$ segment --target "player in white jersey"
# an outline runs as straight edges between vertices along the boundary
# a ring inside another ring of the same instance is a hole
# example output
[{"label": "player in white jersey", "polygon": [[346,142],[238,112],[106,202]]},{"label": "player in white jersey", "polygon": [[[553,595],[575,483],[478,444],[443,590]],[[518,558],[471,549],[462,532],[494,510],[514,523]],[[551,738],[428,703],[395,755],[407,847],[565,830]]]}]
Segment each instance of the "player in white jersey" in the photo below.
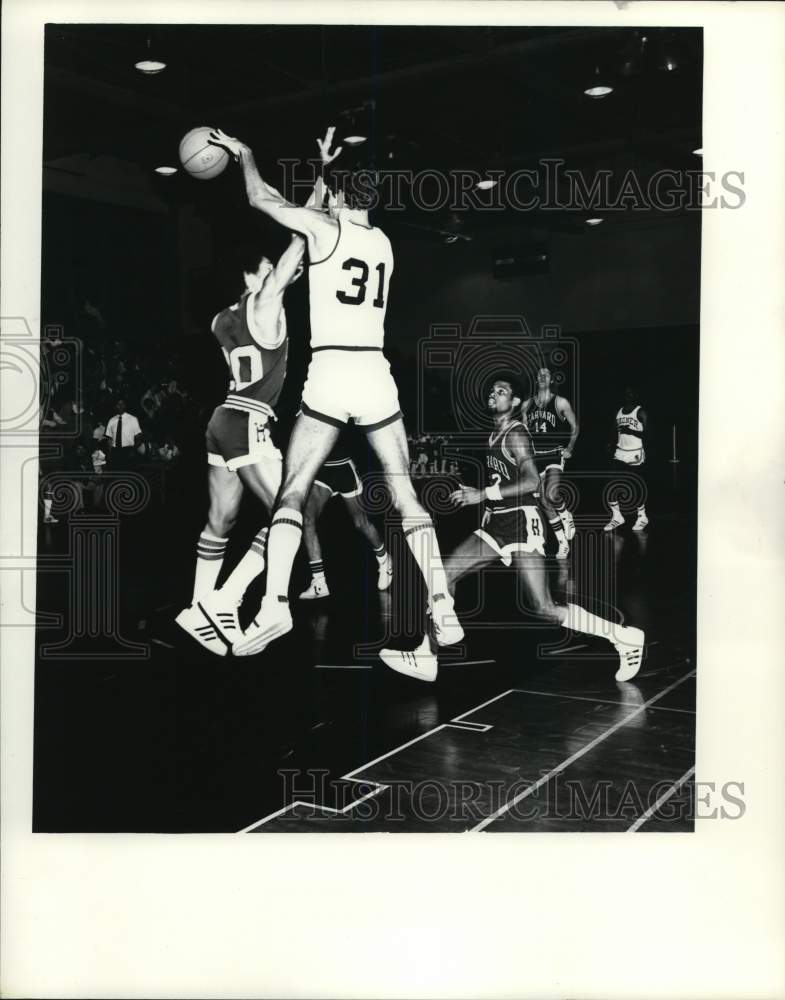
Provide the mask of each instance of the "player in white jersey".
[{"label": "player in white jersey", "polygon": [[[639,397],[638,390],[629,386],[625,390],[625,403],[617,412],[615,420],[617,439],[612,464],[614,470],[634,471],[646,486],[646,455],[644,445],[644,436],[647,430],[648,416],[638,401]],[[611,518],[604,527],[604,531],[610,532],[626,523],[618,501],[610,501]],[[645,503],[645,494],[637,507],[636,520],[633,526],[633,531],[643,531],[649,524]]]},{"label": "player in white jersey", "polygon": [[[215,129],[210,140],[228,150],[241,165],[249,203],[284,226],[305,236],[309,255],[312,358],[303,392],[301,412],[294,426],[286,456],[283,483],[274,512],[269,536],[267,588],[260,612],[233,651],[242,656],[262,651],[271,641],[292,629],[288,597],[291,568],[301,541],[304,505],[317,472],[334,446],[341,430],[351,420],[364,430],[384,472],[395,507],[402,517],[405,537],[426,582],[437,640],[450,643],[460,641],[464,632],[456,621],[432,520],[418,500],[409,475],[407,442],[396,386],[383,353],[385,316],[394,258],[390,241],[381,230],[369,223],[369,173],[350,177],[342,206],[334,213],[299,207],[289,202],[261,178],[250,149],[243,143]],[[332,162],[341,150],[331,151],[334,128],[318,141],[323,165]]]}]

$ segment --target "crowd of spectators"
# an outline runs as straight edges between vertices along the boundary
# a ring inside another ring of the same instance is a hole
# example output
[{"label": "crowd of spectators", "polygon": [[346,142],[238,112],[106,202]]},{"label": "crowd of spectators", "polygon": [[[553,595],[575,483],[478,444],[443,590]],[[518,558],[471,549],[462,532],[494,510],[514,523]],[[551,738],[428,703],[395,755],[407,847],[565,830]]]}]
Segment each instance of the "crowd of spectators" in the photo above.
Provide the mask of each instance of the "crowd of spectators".
[{"label": "crowd of spectators", "polygon": [[[176,358],[156,344],[134,343],[109,336],[99,321],[91,337],[79,340],[76,350],[71,343],[69,370],[62,382],[51,376],[61,342],[55,333],[42,338],[41,473],[60,471],[85,475],[69,477],[79,491],[83,508],[100,505],[103,492],[101,477],[108,471],[135,469],[144,472],[154,466],[169,465],[179,459],[186,439],[200,419],[197,404],[175,375]],[[45,448],[48,443],[59,445],[57,449]]]}]

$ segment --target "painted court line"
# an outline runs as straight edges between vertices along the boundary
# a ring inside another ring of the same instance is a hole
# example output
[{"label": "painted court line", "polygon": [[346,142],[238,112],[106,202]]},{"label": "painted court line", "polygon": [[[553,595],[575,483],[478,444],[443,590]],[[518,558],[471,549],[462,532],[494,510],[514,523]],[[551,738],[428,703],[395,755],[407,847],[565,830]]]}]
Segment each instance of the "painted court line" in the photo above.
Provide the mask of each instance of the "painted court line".
[{"label": "painted court line", "polygon": [[513,689],[509,689],[479,705],[452,719],[450,723],[442,724],[399,746],[342,776],[337,780],[345,780],[366,785],[377,785],[372,791],[341,809],[296,800],[238,831],[238,834],[248,833],[289,812],[298,806],[306,806],[333,815],[345,815],[364,801],[385,791],[389,786],[364,779],[359,779],[354,776],[375,764],[396,754],[402,750],[445,728],[457,728],[466,731],[487,732],[492,726],[476,723],[463,726],[452,723],[459,723],[467,716],[511,693]]},{"label": "painted court line", "polygon": [[[554,692],[547,692],[528,689],[516,689],[516,691],[523,693],[547,697],[590,702],[599,704],[618,705],[634,705],[635,703],[595,697],[561,694]],[[695,710],[677,708],[673,708],[666,706],[655,706],[653,710],[660,711],[670,711],[685,714],[695,715]]]},{"label": "painted court line", "polygon": [[695,767],[693,766],[679,778],[677,782],[668,790],[661,795],[644,813],[633,822],[626,832],[631,833],[638,831],[671,796],[676,793],[689,778],[694,775]]},{"label": "painted court line", "polygon": [[570,756],[504,805],[471,828],[472,833],[481,831],[505,814],[520,801],[529,796],[549,781],[552,777],[561,772],[621,728],[651,705],[666,695],[695,674],[694,669],[667,687],[631,712],[624,718]]}]

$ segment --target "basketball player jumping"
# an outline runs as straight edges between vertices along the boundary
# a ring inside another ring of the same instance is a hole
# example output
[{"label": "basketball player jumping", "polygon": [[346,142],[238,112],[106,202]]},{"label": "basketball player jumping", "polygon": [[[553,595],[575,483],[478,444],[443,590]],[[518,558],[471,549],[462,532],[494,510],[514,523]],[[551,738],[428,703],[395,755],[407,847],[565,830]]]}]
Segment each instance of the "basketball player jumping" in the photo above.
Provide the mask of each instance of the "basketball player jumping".
[{"label": "basketball player jumping", "polygon": [[300,594],[301,599],[309,600],[328,597],[330,593],[325,577],[321,546],[317,528],[319,518],[330,499],[339,495],[343,500],[354,526],[367,540],[372,548],[378,564],[378,575],[377,586],[380,591],[387,590],[392,582],[392,562],[384,543],[377,530],[368,518],[360,499],[363,487],[355,465],[346,448],[339,442],[317,473],[304,510],[303,541],[308,556],[312,579],[307,589]]},{"label": "basketball player jumping", "polygon": [[[451,594],[460,578],[499,559],[507,566],[513,565],[534,614],[548,622],[608,640],[615,648],[620,659],[615,678],[625,682],[637,674],[643,658],[644,633],[641,629],[611,623],[574,604],[558,605],[553,601],[548,584],[544,551],[544,530],[535,496],[540,480],[531,434],[525,423],[514,415],[522,399],[514,380],[505,376],[495,380],[489,392],[487,406],[495,425],[488,442],[485,489],[462,486],[450,496],[457,507],[483,503],[485,509],[480,527],[446,558],[445,567]],[[437,659],[427,636],[413,652],[384,649],[379,656],[391,668],[408,676],[433,681],[437,675]]]},{"label": "basketball player jumping", "polygon": [[[261,652],[272,640],[292,630],[288,594],[292,565],[302,538],[303,508],[316,474],[331,451],[342,429],[350,420],[363,429],[381,465],[395,507],[402,517],[405,537],[426,582],[437,642],[459,642],[464,632],[456,621],[432,520],[418,500],[409,476],[407,442],[396,386],[383,353],[385,316],[394,257],[388,236],[369,222],[368,211],[372,178],[367,172],[352,174],[343,193],[344,203],[335,215],[297,206],[287,201],[261,178],[250,149],[243,143],[216,129],[210,139],[228,150],[241,165],[249,203],[282,225],[305,236],[309,253],[310,312],[312,358],[303,392],[301,411],[295,423],[286,456],[283,482],[269,533],[267,586],[260,613],[233,650],[238,656]],[[334,129],[319,144],[323,164],[332,161],[340,150],[330,153]]]},{"label": "basketball player jumping", "polygon": [[232,374],[227,399],[215,409],[206,429],[209,500],[208,520],[197,544],[196,570],[192,602],[174,619],[186,632],[211,651],[224,656],[232,642],[241,635],[237,611],[247,587],[264,568],[265,527],[258,532],[249,549],[218,592],[214,587],[222,567],[229,535],[236,522],[245,486],[271,511],[282,480],[282,455],[270,438],[270,423],[285,380],[288,348],[286,316],[283,304],[284,291],[301,275],[305,241],[296,234],[275,266],[264,256],[254,273],[244,272],[246,289],[237,302],[216,315],[211,328]]},{"label": "basketball player jumping", "polygon": [[575,529],[573,518],[564,501],[559,495],[559,487],[565,461],[571,458],[579,432],[578,423],[569,401],[551,391],[551,371],[544,366],[537,372],[537,390],[534,395],[524,401],[522,413],[532,437],[535,454],[535,461],[541,481],[540,502],[558,542],[557,559],[566,559],[569,553],[569,541],[574,537]]},{"label": "basketball player jumping", "polygon": [[[612,468],[617,471],[623,470],[633,470],[645,483],[646,457],[644,445],[644,436],[647,430],[648,416],[640,404],[638,390],[629,386],[625,390],[625,402],[617,412],[615,421],[617,434],[617,439],[612,461]],[[604,526],[604,532],[611,532],[625,523],[618,501],[610,501],[611,520]],[[637,508],[637,515],[632,531],[642,531],[647,527],[649,522],[646,510],[645,496]]]}]

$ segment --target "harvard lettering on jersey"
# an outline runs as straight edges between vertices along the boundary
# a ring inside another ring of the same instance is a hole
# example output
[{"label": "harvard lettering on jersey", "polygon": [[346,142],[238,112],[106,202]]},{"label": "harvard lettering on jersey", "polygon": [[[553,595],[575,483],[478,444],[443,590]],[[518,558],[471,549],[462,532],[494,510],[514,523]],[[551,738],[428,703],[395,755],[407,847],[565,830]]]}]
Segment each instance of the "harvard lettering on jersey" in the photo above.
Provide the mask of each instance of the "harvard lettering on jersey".
[{"label": "harvard lettering on jersey", "polygon": [[556,395],[552,394],[547,402],[543,403],[538,402],[537,397],[533,397],[526,414],[526,422],[532,437],[536,455],[557,453],[569,442],[570,432],[569,425],[558,413],[556,409]]},{"label": "harvard lettering on jersey", "polygon": [[274,407],[279,399],[286,375],[288,337],[285,332],[285,315],[282,308],[283,339],[277,347],[271,348],[260,347],[250,331],[247,311],[250,306],[250,293],[245,293],[237,304],[224,310],[216,316],[213,325],[213,332],[221,348],[231,372],[231,378],[228,395],[223,405],[252,412],[259,412],[260,408],[254,404],[261,402]]},{"label": "harvard lettering on jersey", "polygon": [[[485,487],[491,487],[497,485],[502,488],[510,483],[519,483],[521,478],[517,461],[506,445],[510,432],[515,428],[519,428],[532,439],[528,428],[520,421],[514,421],[502,431],[490,434],[486,456],[486,476]],[[486,498],[485,508],[494,514],[519,509],[524,506],[536,505],[536,500],[531,493],[520,492],[519,494],[499,500],[490,500]]]},{"label": "harvard lettering on jersey", "polygon": [[625,461],[629,464],[639,464],[645,460],[645,455],[643,445],[643,439],[644,427],[638,416],[640,406],[636,405],[630,412],[625,412],[623,407],[617,412],[616,419],[618,437],[616,449],[616,458],[621,461]]},{"label": "harvard lettering on jersey", "polygon": [[393,253],[389,238],[379,229],[345,220],[339,223],[338,241],[332,253],[323,260],[312,263],[309,268],[311,347],[315,350],[336,347],[346,349],[382,349],[384,341],[384,323],[390,279],[393,268]]}]

